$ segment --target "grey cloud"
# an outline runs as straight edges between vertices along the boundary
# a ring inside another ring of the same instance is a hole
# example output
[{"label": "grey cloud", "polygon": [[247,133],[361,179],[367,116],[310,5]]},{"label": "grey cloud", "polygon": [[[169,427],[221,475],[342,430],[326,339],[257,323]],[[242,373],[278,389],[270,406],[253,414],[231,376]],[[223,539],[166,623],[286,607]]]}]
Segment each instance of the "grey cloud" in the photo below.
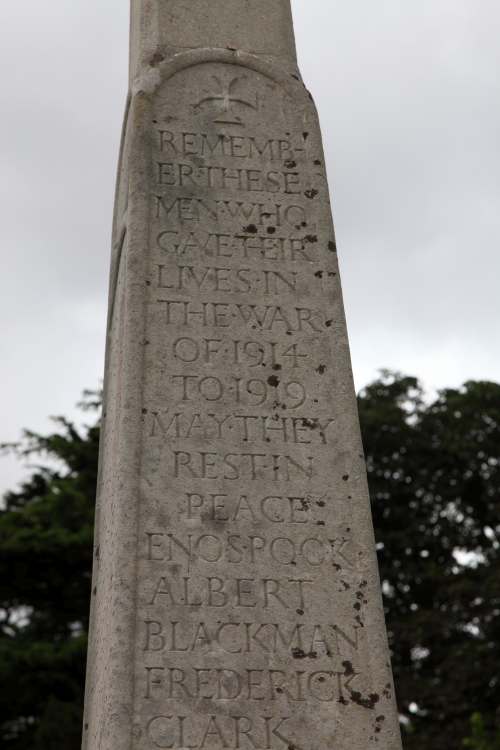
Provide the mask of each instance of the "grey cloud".
[{"label": "grey cloud", "polygon": [[[429,387],[457,384],[468,378],[500,379],[500,353],[497,346],[500,213],[500,150],[498,146],[500,107],[498,92],[500,6],[496,0],[421,0],[417,4],[395,0],[293,0],[301,69],[318,105],[323,127],[356,379],[358,388],[385,365],[420,375]],[[95,386],[102,373],[110,230],[115,169],[127,76],[128,3],[121,0],[54,0],[50,4],[27,0],[22,3],[3,3],[0,9],[1,118],[0,123],[2,268],[0,298],[3,413],[1,440],[16,439],[23,425],[44,430],[50,413],[72,414],[82,388]],[[15,463],[3,460],[0,489],[10,485],[21,475]]]}]

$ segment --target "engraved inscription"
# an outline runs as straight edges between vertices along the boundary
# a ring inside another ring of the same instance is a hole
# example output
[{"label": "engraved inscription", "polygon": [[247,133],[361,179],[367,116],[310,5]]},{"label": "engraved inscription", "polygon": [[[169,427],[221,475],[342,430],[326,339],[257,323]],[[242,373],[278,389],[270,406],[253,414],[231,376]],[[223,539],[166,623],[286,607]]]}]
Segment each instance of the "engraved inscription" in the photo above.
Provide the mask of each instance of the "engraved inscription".
[{"label": "engraved inscription", "polygon": [[343,393],[337,362],[345,354],[337,335],[343,324],[338,305],[340,293],[324,176],[302,112],[292,106],[284,89],[260,73],[233,65],[209,63],[175,74],[157,93],[151,125],[148,196],[150,213],[149,258],[144,284],[147,291],[147,321],[144,339],[146,381],[142,414],[143,444],[136,668],[142,748],[237,748],[271,750],[300,750],[309,746],[313,717],[323,710],[324,741],[316,746],[333,746],[339,712],[373,694],[365,668],[367,583],[363,576],[365,552],[353,536],[350,517],[358,481],[343,450],[346,411],[334,394]]},{"label": "engraved inscription", "polygon": [[195,750],[212,746],[227,748],[253,748],[257,750],[271,750],[275,748],[292,747],[292,741],[285,733],[289,717],[258,716],[251,718],[245,715],[233,715],[227,716],[207,715],[199,729],[194,727],[190,716],[166,715],[159,715],[151,718],[147,725],[147,734],[152,746],[156,748],[191,748]]}]

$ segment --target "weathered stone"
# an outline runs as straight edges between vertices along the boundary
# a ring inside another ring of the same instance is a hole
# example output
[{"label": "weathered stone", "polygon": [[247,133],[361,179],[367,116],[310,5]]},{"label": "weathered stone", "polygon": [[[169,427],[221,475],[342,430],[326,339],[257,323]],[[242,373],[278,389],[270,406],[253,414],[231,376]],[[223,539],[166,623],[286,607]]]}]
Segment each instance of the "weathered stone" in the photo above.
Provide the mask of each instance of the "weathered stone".
[{"label": "weathered stone", "polygon": [[319,125],[313,103],[297,74],[289,0],[137,0],[132,8],[131,95],[126,116],[116,202],[94,580],[84,739],[85,750],[153,750],[157,748],[256,748],[263,750],[400,748],[373,535]]}]

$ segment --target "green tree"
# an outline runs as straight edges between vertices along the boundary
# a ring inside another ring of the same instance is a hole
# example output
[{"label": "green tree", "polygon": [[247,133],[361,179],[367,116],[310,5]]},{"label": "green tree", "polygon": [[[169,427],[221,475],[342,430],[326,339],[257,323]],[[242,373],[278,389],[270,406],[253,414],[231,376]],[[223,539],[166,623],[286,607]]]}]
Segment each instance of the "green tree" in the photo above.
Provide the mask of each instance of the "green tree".
[{"label": "green tree", "polygon": [[493,736],[491,732],[487,732],[484,720],[480,713],[474,713],[471,719],[471,736],[465,739],[463,745],[471,750],[500,750],[500,731],[496,730]]},{"label": "green tree", "polygon": [[463,739],[468,736],[470,715],[481,710],[486,731],[491,731],[499,704],[500,630],[500,385],[488,382],[468,382],[460,389],[445,389],[427,404],[417,379],[386,374],[362,392],[359,402],[386,611],[400,711],[404,718],[405,750],[448,750],[462,747]]},{"label": "green tree", "polygon": [[[499,705],[500,641],[500,384],[471,381],[459,389],[446,389],[427,402],[416,378],[384,374],[360,394],[359,404],[396,682],[406,750],[458,750],[463,746],[479,750],[498,750],[495,719]],[[28,433],[17,450],[24,455],[40,454],[43,460],[19,491],[8,493],[0,517],[0,746],[6,750],[77,750],[80,745],[87,621],[90,595],[92,533],[99,430],[98,421],[82,429],[61,418],[55,433],[45,436]],[[98,406],[98,399],[90,399],[90,405]]]},{"label": "green tree", "polygon": [[[37,455],[43,460],[19,491],[6,493],[0,515],[0,745],[3,750],[79,750],[81,743],[81,720],[92,559],[92,543],[99,429],[98,423],[79,430],[67,419],[59,418],[55,433],[45,436],[26,431],[21,445],[11,447],[24,457]],[[93,394],[89,394],[84,405],[91,408],[97,405]]]}]

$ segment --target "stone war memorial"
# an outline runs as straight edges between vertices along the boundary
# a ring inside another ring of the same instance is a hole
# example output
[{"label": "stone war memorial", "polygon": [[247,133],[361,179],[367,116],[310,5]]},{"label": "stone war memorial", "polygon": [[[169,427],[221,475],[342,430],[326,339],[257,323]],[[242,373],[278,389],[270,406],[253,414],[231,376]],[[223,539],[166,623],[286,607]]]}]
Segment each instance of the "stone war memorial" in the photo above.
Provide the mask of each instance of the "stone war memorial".
[{"label": "stone war memorial", "polygon": [[401,748],[364,463],[352,376],[323,150],[316,110],[297,68],[290,0],[131,0],[130,92],[122,137],[115,210],[88,667],[83,750],[357,750]]}]

